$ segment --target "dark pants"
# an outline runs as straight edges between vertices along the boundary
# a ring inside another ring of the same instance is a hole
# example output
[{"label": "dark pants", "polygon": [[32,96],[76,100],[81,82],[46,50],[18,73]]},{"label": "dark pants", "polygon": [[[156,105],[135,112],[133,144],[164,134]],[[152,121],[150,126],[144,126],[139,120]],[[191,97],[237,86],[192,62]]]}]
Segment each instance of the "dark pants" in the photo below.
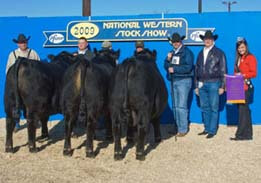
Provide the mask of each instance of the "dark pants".
[{"label": "dark pants", "polygon": [[246,103],[244,104],[238,104],[239,120],[238,126],[235,137],[242,139],[252,139],[253,132],[252,131],[252,125],[251,112],[249,106],[249,101],[250,95],[251,95],[249,91],[246,91],[245,93],[246,99]]}]

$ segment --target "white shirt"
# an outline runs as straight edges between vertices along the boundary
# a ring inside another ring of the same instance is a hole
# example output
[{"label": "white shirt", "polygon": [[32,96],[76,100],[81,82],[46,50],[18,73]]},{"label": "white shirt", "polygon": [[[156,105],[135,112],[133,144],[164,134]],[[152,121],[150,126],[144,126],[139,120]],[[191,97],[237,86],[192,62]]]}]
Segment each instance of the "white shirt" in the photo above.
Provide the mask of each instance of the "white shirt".
[{"label": "white shirt", "polygon": [[88,49],[87,48],[83,50],[79,50],[78,48],[78,54],[85,54]]},{"label": "white shirt", "polygon": [[177,54],[183,45],[181,43],[180,48],[179,46],[176,50],[174,47],[174,53]]},{"label": "white shirt", "polygon": [[[14,49],[15,55],[14,54],[13,51],[10,53],[8,59],[6,67],[6,73],[7,73],[10,67],[14,64],[16,59],[20,56],[20,57],[24,57],[27,58],[28,56],[29,50],[30,50],[28,47],[26,51],[23,51],[19,48],[15,50]],[[37,60],[39,61],[40,59],[37,53],[32,48],[29,56],[29,59]],[[14,56],[17,55],[16,56],[16,57]]]},{"label": "white shirt", "polygon": [[203,53],[204,61],[204,66],[206,63],[207,58],[209,51],[214,47],[214,43],[213,45],[207,48],[208,47],[204,47]]}]

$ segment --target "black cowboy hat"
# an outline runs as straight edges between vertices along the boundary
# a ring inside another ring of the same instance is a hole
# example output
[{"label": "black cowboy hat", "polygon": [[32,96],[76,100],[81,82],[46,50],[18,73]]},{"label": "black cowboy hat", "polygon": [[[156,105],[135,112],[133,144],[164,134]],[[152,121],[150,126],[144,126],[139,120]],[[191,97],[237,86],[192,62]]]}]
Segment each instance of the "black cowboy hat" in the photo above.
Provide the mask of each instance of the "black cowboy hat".
[{"label": "black cowboy hat", "polygon": [[199,35],[200,39],[204,40],[205,39],[213,39],[214,41],[217,40],[218,36],[219,35],[213,35],[212,31],[211,30],[207,30],[205,33],[205,35]]},{"label": "black cowboy hat", "polygon": [[172,36],[172,38],[168,38],[170,42],[171,40],[172,43],[176,42],[180,42],[185,39],[186,36],[179,36],[181,35],[177,33],[173,33]]},{"label": "black cowboy hat", "polygon": [[19,34],[17,39],[13,39],[13,42],[18,43],[23,43],[28,42],[29,38],[30,40],[30,35],[27,39],[26,36],[23,34]]}]

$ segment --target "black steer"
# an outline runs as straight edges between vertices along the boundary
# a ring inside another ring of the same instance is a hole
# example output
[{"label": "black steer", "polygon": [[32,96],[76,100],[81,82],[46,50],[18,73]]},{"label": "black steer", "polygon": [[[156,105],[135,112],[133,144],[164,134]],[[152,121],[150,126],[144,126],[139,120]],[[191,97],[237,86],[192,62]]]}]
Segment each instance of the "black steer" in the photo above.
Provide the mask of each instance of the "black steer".
[{"label": "black steer", "polygon": [[46,62],[41,62],[20,57],[16,61],[16,62],[9,70],[6,77],[4,100],[6,116],[6,137],[5,152],[13,152],[13,132],[15,125],[15,121],[20,120],[20,113],[22,110],[27,120],[28,130],[28,143],[30,152],[37,152],[35,141],[36,139],[36,126],[39,120],[42,122],[42,139],[48,138],[48,132],[47,123],[50,115],[62,112],[59,105],[59,98],[61,91],[61,81],[64,73],[68,66],[72,64],[72,55],[66,52],[63,52],[56,56],[49,56],[54,60],[50,63]]},{"label": "black steer", "polygon": [[118,66],[114,74],[111,84],[110,99],[109,103],[112,122],[112,127],[115,144],[114,151],[114,160],[123,159],[121,143],[121,129],[123,124],[127,123],[128,128],[127,133],[127,142],[133,142],[133,130],[137,130],[136,160],[145,160],[144,148],[145,144],[145,140],[150,122],[152,123],[154,128],[155,142],[161,142],[160,123],[159,119],[166,106],[168,97],[166,87],[163,79],[158,69],[155,61],[156,59],[156,51],[146,50],[139,54],[135,54],[135,57],[125,60],[122,64]]},{"label": "black steer", "polygon": [[80,121],[84,123],[87,127],[86,131],[87,135],[86,148],[86,157],[95,157],[93,149],[93,142],[95,131],[95,126],[97,121],[99,117],[103,115],[105,118],[105,124],[107,128],[106,137],[112,139],[111,124],[109,113],[108,104],[108,89],[110,81],[111,74],[113,70],[116,65],[116,61],[119,56],[119,51],[107,50],[103,50],[98,52],[94,50],[95,56],[91,61],[82,55],[78,55],[76,59],[77,63],[68,69],[65,75],[63,83],[65,83],[62,93],[61,99],[62,111],[64,115],[65,123],[65,140],[63,154],[68,156],[72,156],[71,143],[71,134],[72,130],[75,125],[78,116],[81,116]]}]

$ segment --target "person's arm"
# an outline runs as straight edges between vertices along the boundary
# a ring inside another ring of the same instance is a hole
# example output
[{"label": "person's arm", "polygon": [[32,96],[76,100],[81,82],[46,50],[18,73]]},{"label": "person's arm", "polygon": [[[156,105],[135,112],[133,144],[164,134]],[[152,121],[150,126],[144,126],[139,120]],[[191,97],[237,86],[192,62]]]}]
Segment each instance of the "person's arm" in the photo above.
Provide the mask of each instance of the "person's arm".
[{"label": "person's arm", "polygon": [[32,50],[31,52],[34,54],[32,56],[34,57],[32,59],[40,61],[40,58],[36,51]]},{"label": "person's arm", "polygon": [[199,58],[200,56],[200,52],[197,58],[197,60],[195,66],[195,72],[194,79],[195,87],[195,91],[196,95],[199,95],[198,80],[198,72],[200,60]]},{"label": "person's arm", "polygon": [[15,62],[15,58],[13,54],[13,53],[12,51],[9,55],[6,67],[6,75],[9,69]]},{"label": "person's arm", "polygon": [[220,62],[220,71],[221,83],[220,88],[226,89],[225,88],[225,74],[227,74],[227,66],[226,57],[224,53],[222,51]]},{"label": "person's arm", "polygon": [[167,58],[166,56],[166,59],[164,61],[164,67],[167,72],[168,72],[168,69],[170,65],[170,63]]},{"label": "person's arm", "polygon": [[164,67],[167,72],[170,72],[168,70],[170,66],[171,68],[171,63],[170,63],[172,55],[172,52],[169,52],[165,60],[164,61]]},{"label": "person's arm", "polygon": [[244,78],[248,79],[253,78],[255,78],[257,74],[257,62],[256,58],[252,55],[247,58],[249,58],[248,62],[249,66],[249,68],[248,72],[247,72],[243,74]]}]

